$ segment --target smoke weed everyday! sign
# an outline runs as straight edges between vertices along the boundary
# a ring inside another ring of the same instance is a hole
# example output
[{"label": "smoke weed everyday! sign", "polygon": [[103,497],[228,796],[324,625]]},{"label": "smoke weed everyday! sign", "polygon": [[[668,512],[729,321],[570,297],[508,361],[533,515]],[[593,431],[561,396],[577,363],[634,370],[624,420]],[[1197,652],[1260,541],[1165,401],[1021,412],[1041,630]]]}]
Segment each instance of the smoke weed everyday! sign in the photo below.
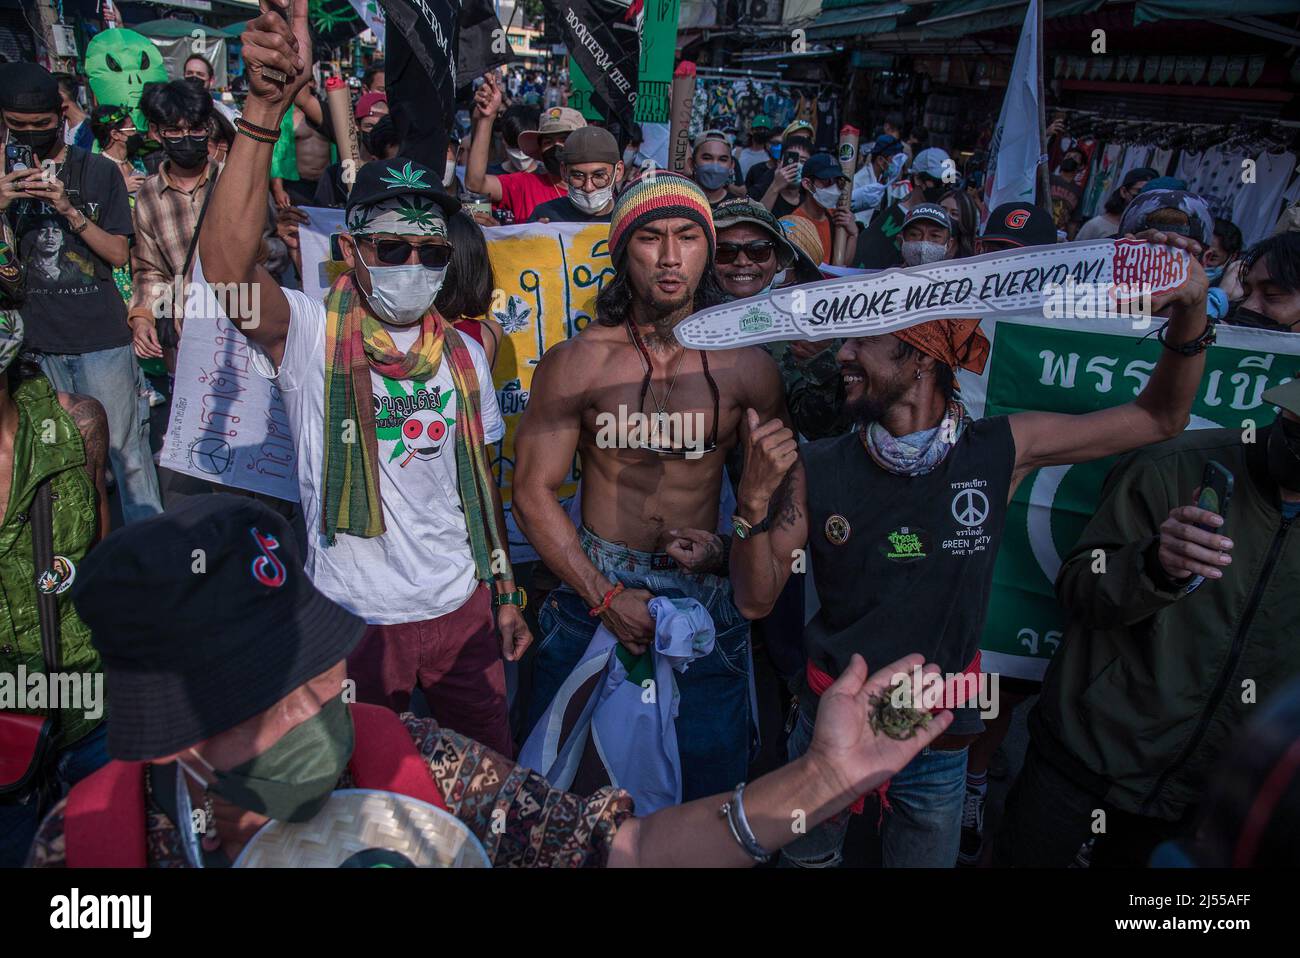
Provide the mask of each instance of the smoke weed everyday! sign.
[{"label": "smoke weed everyday! sign", "polygon": [[1124,239],[1040,247],[996,253],[936,264],[833,279],[753,297],[699,312],[677,326],[677,339],[689,348],[720,349],[794,339],[812,340],[879,335],[935,319],[988,317],[1041,308],[1046,300],[1072,289],[1108,289],[1112,307],[1109,314],[1124,313],[1131,304],[1177,288],[1187,279],[1189,259],[1184,251],[1135,240]]}]

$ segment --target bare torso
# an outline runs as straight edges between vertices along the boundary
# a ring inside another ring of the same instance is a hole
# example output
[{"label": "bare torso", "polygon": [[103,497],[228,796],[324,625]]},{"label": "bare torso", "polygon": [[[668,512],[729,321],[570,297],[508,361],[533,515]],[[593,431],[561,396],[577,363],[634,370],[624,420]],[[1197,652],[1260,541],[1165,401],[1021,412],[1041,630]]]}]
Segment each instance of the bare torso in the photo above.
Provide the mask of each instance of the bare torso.
[{"label": "bare torso", "polygon": [[[656,405],[648,391],[643,406],[638,406],[645,369],[625,325],[606,327],[593,323],[566,346],[576,351],[569,367],[584,370],[581,430],[578,447],[582,472],[582,511],[584,524],[599,537],[642,551],[663,551],[673,529],[692,528],[712,532],[717,528],[721,476],[727,454],[736,444],[747,406],[765,407],[781,400],[779,395],[764,398],[761,365],[772,361],[755,348],[709,352],[707,365],[719,392],[715,450],[693,458],[668,457],[623,443],[610,447],[609,436],[618,434],[610,423],[630,422],[632,412],[655,413]],[[657,440],[659,446],[685,443],[693,448],[706,448],[715,424],[713,396],[705,377],[700,351],[649,351],[655,369],[650,386],[665,412],[678,414],[683,431]]]},{"label": "bare torso", "polygon": [[300,110],[294,115],[294,132],[297,168],[301,178],[310,181],[318,180],[330,163],[330,142],[305,119]]}]

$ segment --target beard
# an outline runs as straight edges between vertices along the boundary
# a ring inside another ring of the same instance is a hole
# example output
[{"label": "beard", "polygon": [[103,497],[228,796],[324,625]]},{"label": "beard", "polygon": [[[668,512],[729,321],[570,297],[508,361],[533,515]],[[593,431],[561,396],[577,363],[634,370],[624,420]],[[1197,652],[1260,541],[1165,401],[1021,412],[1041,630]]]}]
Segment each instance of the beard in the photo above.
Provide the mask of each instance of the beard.
[{"label": "beard", "polygon": [[896,383],[887,388],[884,392],[873,395],[870,388],[872,383],[868,380],[862,384],[862,394],[856,398],[845,402],[844,411],[853,423],[863,425],[880,421],[906,391],[906,383]]}]

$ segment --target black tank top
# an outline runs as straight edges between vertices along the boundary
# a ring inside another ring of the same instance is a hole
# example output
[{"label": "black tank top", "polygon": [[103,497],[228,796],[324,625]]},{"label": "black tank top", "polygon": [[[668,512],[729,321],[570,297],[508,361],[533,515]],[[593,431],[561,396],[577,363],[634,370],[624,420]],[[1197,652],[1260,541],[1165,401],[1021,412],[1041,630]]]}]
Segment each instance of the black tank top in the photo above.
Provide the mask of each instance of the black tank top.
[{"label": "black tank top", "polygon": [[[909,478],[884,471],[870,456],[857,432],[808,444],[803,448],[808,488],[810,559],[821,608],[804,632],[809,662],[836,678],[856,651],[873,671],[916,651],[948,673],[962,672],[977,654],[989,602],[994,565],[1006,518],[1015,448],[1007,416],[973,421],[934,472]],[[979,726],[960,720],[951,731],[978,730]]]}]

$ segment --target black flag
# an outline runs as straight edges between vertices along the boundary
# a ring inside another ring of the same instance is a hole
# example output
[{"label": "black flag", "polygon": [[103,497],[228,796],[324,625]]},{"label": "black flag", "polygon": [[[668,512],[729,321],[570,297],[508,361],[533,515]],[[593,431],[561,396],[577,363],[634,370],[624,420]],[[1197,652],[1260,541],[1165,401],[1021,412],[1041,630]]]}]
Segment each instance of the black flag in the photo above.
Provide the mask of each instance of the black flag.
[{"label": "black flag", "polygon": [[379,0],[386,14],[385,61],[387,95],[390,111],[401,141],[401,155],[417,160],[440,174],[444,171],[449,131],[454,120],[456,62],[459,4],[448,0]]},{"label": "black flag", "polygon": [[496,67],[513,62],[517,59],[494,8],[492,0],[465,0],[460,12],[456,87],[463,87]]},{"label": "black flag", "polygon": [[592,85],[592,103],[607,121],[619,121],[626,130],[633,127],[638,80],[640,49],[638,24],[641,18],[641,3],[636,0],[630,6],[617,0],[545,0],[546,18],[557,25],[570,54]]}]

